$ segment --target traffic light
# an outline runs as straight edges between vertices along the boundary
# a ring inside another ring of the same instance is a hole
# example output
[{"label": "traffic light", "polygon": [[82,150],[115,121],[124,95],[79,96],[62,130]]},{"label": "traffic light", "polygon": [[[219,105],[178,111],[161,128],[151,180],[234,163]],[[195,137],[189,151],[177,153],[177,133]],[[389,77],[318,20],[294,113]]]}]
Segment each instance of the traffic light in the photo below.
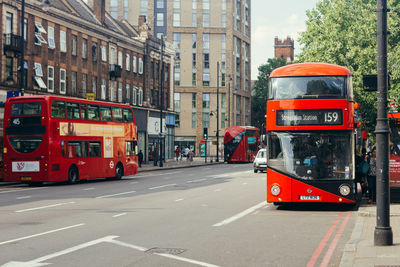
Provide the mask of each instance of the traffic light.
[{"label": "traffic light", "polygon": [[203,138],[206,140],[208,137],[208,128],[204,127],[206,128],[203,128]]}]

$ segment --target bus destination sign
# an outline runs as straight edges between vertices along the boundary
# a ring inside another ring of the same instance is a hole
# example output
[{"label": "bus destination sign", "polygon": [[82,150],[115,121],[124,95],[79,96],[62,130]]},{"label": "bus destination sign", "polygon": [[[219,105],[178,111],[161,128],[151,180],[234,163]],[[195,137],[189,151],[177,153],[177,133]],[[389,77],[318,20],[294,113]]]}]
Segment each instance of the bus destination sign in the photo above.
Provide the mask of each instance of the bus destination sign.
[{"label": "bus destination sign", "polygon": [[313,109],[305,109],[301,110],[277,110],[276,116],[276,124],[279,126],[300,126],[323,125],[341,125],[343,121],[342,110],[338,109],[330,110],[332,109],[321,109],[317,110]]}]

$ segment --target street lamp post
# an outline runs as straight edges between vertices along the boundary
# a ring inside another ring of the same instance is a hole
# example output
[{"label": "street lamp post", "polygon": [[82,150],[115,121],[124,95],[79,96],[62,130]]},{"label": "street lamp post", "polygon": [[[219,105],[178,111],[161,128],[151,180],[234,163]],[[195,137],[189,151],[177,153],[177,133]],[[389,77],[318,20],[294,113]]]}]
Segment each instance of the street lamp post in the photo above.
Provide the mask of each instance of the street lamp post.
[{"label": "street lamp post", "polygon": [[217,155],[216,158],[216,162],[219,162],[219,62],[217,62],[217,107],[216,111],[217,125],[216,138],[217,138],[216,142],[217,152],[216,150]]},{"label": "street lamp post", "polygon": [[25,35],[24,31],[25,19],[24,21],[25,7],[25,0],[22,0],[21,7],[21,17],[20,21],[21,29],[21,33],[20,46],[21,50],[20,67],[20,93],[22,97],[24,94],[24,40],[24,35]]},{"label": "street lamp post", "polygon": [[160,146],[159,152],[160,150],[160,155],[159,166],[163,168],[163,134],[162,119],[163,115],[164,91],[164,65],[163,61],[164,47],[164,37],[162,34],[161,39],[161,50],[160,69],[160,84],[161,82],[160,89],[160,115],[160,134],[159,138],[160,142]]},{"label": "street lamp post", "polygon": [[389,173],[389,144],[388,139],[389,133],[387,109],[387,92],[388,86],[387,63],[387,0],[378,0],[377,3],[377,81],[378,88],[377,103],[377,123],[375,132],[376,134],[377,153],[376,168],[376,198],[377,202],[376,211],[377,224],[374,233],[374,245],[381,246],[393,244],[393,234],[390,225]]}]

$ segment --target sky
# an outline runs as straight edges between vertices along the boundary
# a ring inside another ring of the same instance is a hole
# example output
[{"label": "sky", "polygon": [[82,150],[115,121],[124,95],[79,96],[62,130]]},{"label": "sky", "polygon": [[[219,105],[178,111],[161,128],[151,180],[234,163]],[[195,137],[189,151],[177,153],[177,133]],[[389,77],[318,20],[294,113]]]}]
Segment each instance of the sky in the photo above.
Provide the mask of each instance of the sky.
[{"label": "sky", "polygon": [[306,30],[305,22],[307,19],[306,10],[310,10],[316,7],[316,3],[320,0],[251,0],[251,35],[251,54],[251,79],[256,81],[258,74],[258,67],[261,65],[266,63],[268,58],[274,58],[274,38],[277,37],[282,40],[286,39],[289,35],[295,42],[295,56],[301,51],[297,40],[299,36],[299,32]]}]

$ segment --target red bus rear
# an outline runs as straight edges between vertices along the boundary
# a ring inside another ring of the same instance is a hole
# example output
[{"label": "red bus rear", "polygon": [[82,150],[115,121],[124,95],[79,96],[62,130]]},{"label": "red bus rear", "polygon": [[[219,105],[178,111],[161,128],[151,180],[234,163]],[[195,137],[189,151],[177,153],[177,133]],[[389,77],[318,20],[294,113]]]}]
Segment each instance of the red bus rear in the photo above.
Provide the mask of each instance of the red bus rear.
[{"label": "red bus rear", "polygon": [[360,187],[355,183],[354,132],[354,118],[353,97],[350,70],[336,65],[318,63],[291,64],[277,69],[271,73],[268,92],[266,129],[267,133],[267,201],[275,203],[310,202],[355,203],[360,195]]},{"label": "red bus rear", "polygon": [[72,98],[49,96],[25,96],[9,98],[5,104],[4,119],[4,181],[14,181],[30,183],[53,182],[69,181],[71,183],[81,180],[106,177],[114,177],[119,179],[124,175],[137,174],[137,134],[133,111],[129,105],[109,103]]},{"label": "red bus rear", "polygon": [[249,126],[232,126],[227,128],[226,128],[224,136],[224,160],[229,163],[236,162],[252,162],[257,154],[259,140],[258,135],[259,129],[255,127]]}]

